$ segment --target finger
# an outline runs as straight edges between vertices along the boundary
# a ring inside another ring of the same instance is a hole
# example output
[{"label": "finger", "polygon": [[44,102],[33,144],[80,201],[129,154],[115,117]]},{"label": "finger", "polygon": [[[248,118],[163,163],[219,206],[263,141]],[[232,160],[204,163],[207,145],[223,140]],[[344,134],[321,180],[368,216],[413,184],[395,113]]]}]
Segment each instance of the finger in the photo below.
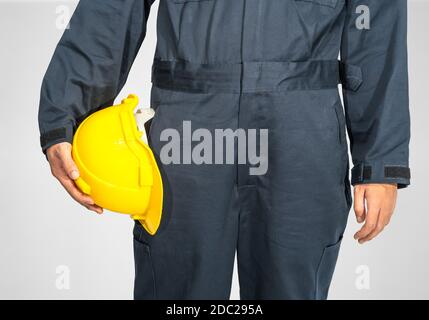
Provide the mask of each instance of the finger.
[{"label": "finger", "polygon": [[390,222],[392,216],[394,211],[395,204],[395,200],[393,197],[392,201],[386,201],[383,206],[380,210],[379,219],[378,217],[377,227],[367,236],[362,239],[361,238],[362,242],[366,242],[371,240],[378,236],[385,228]]},{"label": "finger", "polygon": [[65,173],[70,179],[75,180],[80,177],[79,176],[79,171],[73,159],[69,150],[65,150],[64,152],[61,152],[60,157],[62,167]]},{"label": "finger", "polygon": [[366,220],[364,225],[355,235],[355,239],[360,240],[368,235],[376,228],[380,211],[381,206],[377,203],[372,202],[368,202],[368,212],[366,216]]},{"label": "finger", "polygon": [[64,187],[73,199],[82,205],[89,210],[96,212],[98,214],[102,214],[103,212],[103,208],[95,204],[93,199],[87,195],[83,193],[78,189],[76,187],[73,181],[67,178],[61,181],[60,181]]},{"label": "finger", "polygon": [[104,209],[99,206],[95,204],[93,205],[89,205],[85,206],[88,210],[96,212],[98,214],[102,214]]},{"label": "finger", "polygon": [[365,190],[364,188],[356,187],[354,190],[354,208],[356,219],[358,223],[362,223],[365,219],[366,212],[365,205],[365,197],[364,199]]},{"label": "finger", "polygon": [[76,186],[74,182],[74,181],[67,177],[60,177],[58,179],[62,185],[74,200],[85,206],[88,205],[94,205],[94,203],[93,199],[89,196],[81,192]]},{"label": "finger", "polygon": [[50,154],[52,154],[49,159],[49,162],[52,175],[57,178],[66,175],[63,168],[62,161],[60,158],[58,153],[57,152],[53,152]]},{"label": "finger", "polygon": [[384,229],[388,223],[389,219],[390,221],[391,212],[385,209],[381,209],[380,212],[378,220],[377,225],[371,233],[359,240],[360,243],[364,243],[370,241],[379,235]]}]

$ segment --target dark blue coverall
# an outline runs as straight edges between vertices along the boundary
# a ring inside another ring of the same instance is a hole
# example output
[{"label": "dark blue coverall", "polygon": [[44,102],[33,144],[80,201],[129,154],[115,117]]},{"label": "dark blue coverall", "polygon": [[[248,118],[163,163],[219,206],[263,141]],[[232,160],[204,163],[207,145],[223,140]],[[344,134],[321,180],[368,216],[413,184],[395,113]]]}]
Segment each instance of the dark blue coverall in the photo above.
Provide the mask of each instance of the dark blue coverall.
[{"label": "dark blue coverall", "polygon": [[[410,133],[408,98],[407,57],[407,0],[160,0],[157,24],[158,42],[153,66],[151,106],[157,110],[150,128],[150,143],[157,156],[165,143],[159,138],[163,129],[174,128],[181,132],[183,121],[191,121],[194,129],[269,129],[268,170],[265,175],[249,175],[250,164],[160,164],[165,186],[164,214],[160,230],[152,237],[137,223],[134,229],[134,246],[136,273],[134,294],[136,299],[228,299],[230,292],[234,256],[237,251],[241,299],[326,299],[351,204],[346,128],[350,137],[353,165],[350,183],[397,183],[400,188],[409,185],[408,150]],[[72,141],[73,134],[80,122],[94,111],[112,104],[123,85],[146,32],[146,23],[153,0],[81,0],[53,56],[42,85],[39,119],[42,150],[60,142]],[[363,29],[359,24],[362,14],[369,14],[370,20]],[[343,85],[345,113],[339,96],[338,83]]]}]

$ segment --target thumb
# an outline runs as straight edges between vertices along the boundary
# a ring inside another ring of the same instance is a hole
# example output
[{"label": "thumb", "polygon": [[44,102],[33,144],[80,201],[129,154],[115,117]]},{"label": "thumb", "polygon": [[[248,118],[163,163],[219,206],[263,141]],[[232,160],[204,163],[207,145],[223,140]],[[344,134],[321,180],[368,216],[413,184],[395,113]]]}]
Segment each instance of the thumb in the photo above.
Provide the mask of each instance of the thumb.
[{"label": "thumb", "polygon": [[354,190],[354,209],[356,218],[358,223],[362,223],[365,219],[366,212],[365,207],[365,196],[364,198],[365,193],[365,189],[359,186],[356,186]]},{"label": "thumb", "polygon": [[65,152],[62,156],[62,164],[65,172],[70,179],[75,180],[79,178],[80,174],[78,169],[71,155],[71,152],[69,151],[67,152]]}]

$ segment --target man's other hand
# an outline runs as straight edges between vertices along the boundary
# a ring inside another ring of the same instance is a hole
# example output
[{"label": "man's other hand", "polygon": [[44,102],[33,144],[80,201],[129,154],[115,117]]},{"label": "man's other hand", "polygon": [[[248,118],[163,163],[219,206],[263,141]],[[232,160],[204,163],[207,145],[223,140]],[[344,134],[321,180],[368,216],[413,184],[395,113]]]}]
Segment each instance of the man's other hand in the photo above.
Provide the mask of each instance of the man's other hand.
[{"label": "man's other hand", "polygon": [[395,208],[397,196],[397,184],[361,184],[354,187],[354,209],[356,217],[358,223],[364,223],[363,227],[353,236],[361,244],[371,240],[377,236],[389,223]]}]

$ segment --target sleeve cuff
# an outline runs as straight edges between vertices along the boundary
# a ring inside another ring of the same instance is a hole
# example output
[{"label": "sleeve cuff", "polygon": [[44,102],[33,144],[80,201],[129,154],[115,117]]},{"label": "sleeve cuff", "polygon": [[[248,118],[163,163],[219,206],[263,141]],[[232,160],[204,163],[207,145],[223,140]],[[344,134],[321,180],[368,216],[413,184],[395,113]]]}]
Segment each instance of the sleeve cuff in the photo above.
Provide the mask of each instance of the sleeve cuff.
[{"label": "sleeve cuff", "polygon": [[407,187],[410,183],[411,174],[410,173],[410,169],[408,166],[393,164],[387,164],[378,162],[368,163],[356,164],[352,170],[351,181],[352,185],[376,183],[396,183],[399,189]]},{"label": "sleeve cuff", "polygon": [[46,155],[46,150],[53,145],[56,144],[63,142],[67,142],[72,143],[73,140],[74,130],[72,126],[67,126],[59,128],[58,128],[48,131],[41,133],[40,139],[40,143],[42,148],[43,153]]}]

